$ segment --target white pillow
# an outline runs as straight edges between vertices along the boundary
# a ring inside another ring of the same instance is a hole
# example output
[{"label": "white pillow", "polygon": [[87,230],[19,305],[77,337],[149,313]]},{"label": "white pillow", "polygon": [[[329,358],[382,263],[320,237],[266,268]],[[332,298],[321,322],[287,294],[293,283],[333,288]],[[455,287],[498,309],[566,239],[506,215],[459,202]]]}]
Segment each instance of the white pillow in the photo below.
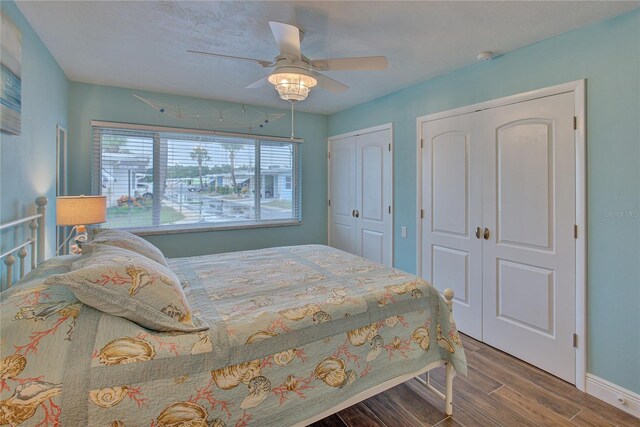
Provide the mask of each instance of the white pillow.
[{"label": "white pillow", "polygon": [[[169,267],[166,259],[160,250],[155,246],[144,239],[129,232],[117,229],[98,228],[100,229],[94,229],[94,237],[90,240],[89,244],[97,244],[108,245],[126,249],[138,253],[163,265]],[[85,243],[82,247],[84,251]]]},{"label": "white pillow", "polygon": [[81,258],[72,263],[72,270],[67,273],[52,275],[44,283],[48,285],[66,285],[80,301],[100,311],[117,316],[126,318],[148,329],[159,331],[179,331],[188,332],[208,329],[207,324],[193,316],[179,280],[170,269],[133,251],[107,245],[84,245]]}]

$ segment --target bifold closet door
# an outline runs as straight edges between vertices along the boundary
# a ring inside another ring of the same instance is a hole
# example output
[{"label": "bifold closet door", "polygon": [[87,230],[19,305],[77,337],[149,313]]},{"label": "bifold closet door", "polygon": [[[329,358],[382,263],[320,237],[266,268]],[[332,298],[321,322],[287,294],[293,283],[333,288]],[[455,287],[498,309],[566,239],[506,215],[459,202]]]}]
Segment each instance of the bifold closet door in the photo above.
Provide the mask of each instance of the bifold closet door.
[{"label": "bifold closet door", "polygon": [[571,383],[575,383],[575,357],[572,338],[575,330],[575,241],[574,237],[575,191],[574,93],[566,93],[488,110],[481,112],[487,131],[484,158],[483,189],[483,222],[488,231],[487,239],[483,241],[483,341],[537,366]]},{"label": "bifold closet door", "polygon": [[329,191],[330,206],[329,211],[329,245],[391,267],[392,263],[392,238],[393,234],[392,207],[392,191],[393,179],[391,146],[392,142],[392,129],[384,129],[330,141],[329,180],[330,184]]},{"label": "bifold closet door", "polygon": [[357,253],[356,235],[356,218],[354,214],[356,201],[356,136],[332,141],[330,148],[330,187],[329,192],[330,207],[329,211],[330,217],[329,245],[336,248],[352,253]]},{"label": "bifold closet door", "polygon": [[472,113],[423,123],[422,128],[423,147],[422,152],[422,204],[424,212],[422,231],[422,276],[442,292],[446,287],[454,290],[455,318],[459,330],[477,339],[482,339],[482,242],[476,228],[482,226],[482,124],[479,115]]},{"label": "bifold closet door", "polygon": [[392,227],[391,197],[392,191],[392,159],[390,147],[392,137],[390,128],[357,136],[356,141],[356,193],[356,239],[357,249],[356,253],[368,259],[392,267],[391,245]]}]

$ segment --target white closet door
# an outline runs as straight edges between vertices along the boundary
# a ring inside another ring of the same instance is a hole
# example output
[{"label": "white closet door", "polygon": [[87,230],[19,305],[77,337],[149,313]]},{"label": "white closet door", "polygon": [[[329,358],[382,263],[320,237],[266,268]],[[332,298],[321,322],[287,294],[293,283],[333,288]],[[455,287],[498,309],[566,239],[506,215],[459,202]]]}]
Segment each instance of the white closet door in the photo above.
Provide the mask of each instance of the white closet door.
[{"label": "white closet door", "polygon": [[483,183],[483,211],[484,225],[489,231],[488,239],[483,241],[483,282],[484,298],[483,321],[483,340],[488,343],[570,382],[575,383],[575,357],[571,339],[575,329],[575,252],[574,227],[575,209],[574,94],[567,93],[488,110],[481,113],[488,131],[485,147]]},{"label": "white closet door", "polygon": [[390,128],[357,136],[356,147],[356,186],[356,235],[357,249],[356,253],[375,262],[391,267],[392,263],[391,237],[392,233],[391,197],[392,191],[392,158],[390,148],[392,137]]},{"label": "white closet door", "polygon": [[356,183],[356,137],[351,137],[332,141],[330,145],[330,220],[329,245],[336,248],[352,253],[357,253],[356,234],[356,218],[354,214],[356,207],[355,187]]},{"label": "white closet door", "polygon": [[482,156],[481,123],[477,114],[468,114],[424,123],[422,127],[423,149],[422,200],[424,215],[422,230],[422,276],[441,291],[448,287],[454,290],[455,317],[458,328],[465,333],[477,339],[482,339],[482,240],[476,237],[476,228],[482,225]]}]

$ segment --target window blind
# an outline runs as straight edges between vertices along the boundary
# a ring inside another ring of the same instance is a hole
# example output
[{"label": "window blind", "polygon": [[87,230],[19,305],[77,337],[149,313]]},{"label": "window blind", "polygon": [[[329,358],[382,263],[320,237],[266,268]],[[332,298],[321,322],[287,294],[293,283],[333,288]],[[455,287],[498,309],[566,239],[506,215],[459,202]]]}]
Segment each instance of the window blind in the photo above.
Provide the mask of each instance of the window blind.
[{"label": "window blind", "polygon": [[298,222],[302,219],[301,198],[301,169],[299,140],[288,141],[284,139],[242,134],[217,134],[210,132],[168,129],[145,126],[124,125],[120,128],[114,124],[107,126],[93,126],[93,142],[92,193],[107,196],[107,221],[103,227],[166,230],[226,226],[247,226],[263,224]]}]

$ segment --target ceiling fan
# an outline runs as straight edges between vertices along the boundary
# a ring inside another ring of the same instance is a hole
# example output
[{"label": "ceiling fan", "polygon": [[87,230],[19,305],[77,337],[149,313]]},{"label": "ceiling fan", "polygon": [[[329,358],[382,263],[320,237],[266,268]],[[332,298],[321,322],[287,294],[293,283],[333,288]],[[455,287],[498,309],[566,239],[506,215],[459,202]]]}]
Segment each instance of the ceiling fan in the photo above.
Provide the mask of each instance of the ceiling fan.
[{"label": "ceiling fan", "polygon": [[335,93],[343,92],[349,87],[318,72],[321,71],[338,71],[351,70],[355,71],[374,70],[383,70],[388,68],[387,59],[383,56],[324,59],[312,60],[303,55],[300,47],[303,31],[294,25],[271,21],[269,23],[280,52],[272,61],[235,56],[195,50],[188,50],[188,52],[225,58],[250,61],[257,63],[264,68],[274,68],[273,72],[250,85],[246,88],[257,88],[262,87],[269,83],[273,84],[278,92],[280,98],[290,101],[302,101],[307,97],[311,88],[317,86]]}]

